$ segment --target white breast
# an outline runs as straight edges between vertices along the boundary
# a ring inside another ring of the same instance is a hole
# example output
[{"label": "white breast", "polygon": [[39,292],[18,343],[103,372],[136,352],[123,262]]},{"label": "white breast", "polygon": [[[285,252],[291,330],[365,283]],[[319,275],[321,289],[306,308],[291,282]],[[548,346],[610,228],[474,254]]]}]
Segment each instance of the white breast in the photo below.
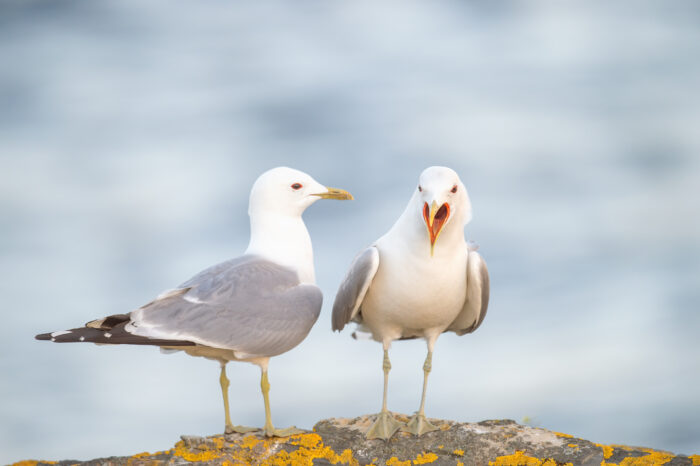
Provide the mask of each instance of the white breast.
[{"label": "white breast", "polygon": [[466,295],[466,273],[467,257],[466,248],[452,248],[437,253],[432,257],[423,250],[417,251],[409,251],[399,247],[393,247],[391,243],[382,239],[377,244],[380,255],[379,267],[362,305],[362,315],[365,326],[369,327],[377,340],[392,340],[404,337],[416,336],[420,337],[442,333],[457,316],[463,307]]}]

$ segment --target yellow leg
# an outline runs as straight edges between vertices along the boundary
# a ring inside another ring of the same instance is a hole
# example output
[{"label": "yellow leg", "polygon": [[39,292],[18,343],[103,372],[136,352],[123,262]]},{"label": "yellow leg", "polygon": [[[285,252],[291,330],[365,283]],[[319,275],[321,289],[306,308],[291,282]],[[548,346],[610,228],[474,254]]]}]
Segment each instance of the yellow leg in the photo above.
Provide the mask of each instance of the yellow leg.
[{"label": "yellow leg", "polygon": [[425,433],[440,429],[426,420],[424,410],[426,395],[428,376],[432,368],[432,351],[429,350],[423,367],[424,373],[424,379],[421,402],[419,410],[401,430],[412,433],[417,436],[419,436]]},{"label": "yellow leg", "polygon": [[262,369],[261,384],[261,390],[263,395],[265,410],[265,425],[263,429],[264,434],[268,437],[287,437],[293,435],[304,433],[304,431],[295,427],[291,427],[283,429],[278,429],[274,428],[271,418],[271,412],[269,398],[270,385],[266,369]]},{"label": "yellow leg", "polygon": [[270,386],[266,370],[262,372],[261,381],[261,390],[263,395],[265,411],[265,421],[264,432],[266,433],[274,431],[274,427],[272,423],[271,416],[271,412],[269,400],[269,394]]},{"label": "yellow leg", "polygon": [[423,369],[424,371],[424,380],[422,394],[421,402],[419,410],[419,414],[424,414],[424,409],[426,397],[426,393],[428,377],[432,369],[432,352],[429,351],[425,360]]},{"label": "yellow leg", "polygon": [[388,386],[388,381],[389,373],[391,369],[391,365],[389,357],[388,350],[384,350],[383,367],[384,376],[383,395],[382,412],[388,412],[387,406]]},{"label": "yellow leg", "polygon": [[226,375],[225,367],[225,363],[221,363],[221,367],[220,382],[223,398],[225,414],[225,433],[228,434],[236,432],[239,433],[245,433],[258,430],[254,428],[241,426],[233,426],[231,422],[230,415],[229,406],[228,389],[230,385],[230,382]]},{"label": "yellow leg", "polygon": [[366,435],[366,439],[375,439],[377,438],[387,440],[403,425],[400,422],[396,421],[387,408],[388,378],[391,366],[387,348],[385,346],[384,353],[383,365],[384,379],[383,398],[382,409],[377,418],[368,431]]},{"label": "yellow leg", "polygon": [[228,390],[230,382],[226,375],[225,364],[222,364],[221,367],[220,382],[223,398],[225,414],[225,432],[232,431],[233,426],[232,425],[230,417],[230,411],[228,394]]}]

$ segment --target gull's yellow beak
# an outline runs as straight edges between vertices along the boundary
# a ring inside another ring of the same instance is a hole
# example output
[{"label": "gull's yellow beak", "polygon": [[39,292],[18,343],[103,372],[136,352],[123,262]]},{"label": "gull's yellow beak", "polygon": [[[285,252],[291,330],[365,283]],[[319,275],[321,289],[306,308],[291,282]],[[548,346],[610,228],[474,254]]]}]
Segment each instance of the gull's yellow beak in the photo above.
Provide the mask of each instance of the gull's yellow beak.
[{"label": "gull's yellow beak", "polygon": [[433,256],[435,243],[440,234],[445,223],[449,217],[450,213],[450,209],[449,204],[445,203],[441,206],[439,206],[434,199],[429,207],[426,201],[423,208],[423,215],[429,234],[431,246],[431,257]]},{"label": "gull's yellow beak", "polygon": [[342,189],[327,187],[327,191],[325,192],[314,194],[313,195],[317,196],[323,199],[351,200],[355,199],[349,192]]}]

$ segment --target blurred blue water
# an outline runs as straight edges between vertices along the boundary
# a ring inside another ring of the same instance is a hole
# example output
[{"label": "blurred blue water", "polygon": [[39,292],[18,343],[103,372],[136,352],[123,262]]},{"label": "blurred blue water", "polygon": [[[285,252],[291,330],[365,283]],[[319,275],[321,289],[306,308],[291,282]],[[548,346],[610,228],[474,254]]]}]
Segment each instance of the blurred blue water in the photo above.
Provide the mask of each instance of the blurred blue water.
[{"label": "blurred blue water", "polygon": [[[536,425],[607,443],[646,445],[682,453],[700,453],[700,215],[700,54],[700,5],[696,2],[581,2],[525,4],[513,2],[260,2],[233,5],[222,2],[92,2],[4,1],[0,8],[0,292],[3,297],[0,361],[0,460],[86,458],[168,448],[180,434],[212,434],[222,427],[217,365],[181,355],[163,356],[153,349],[38,344],[34,333],[66,328],[99,316],[131,310],[208,265],[241,253],[248,241],[247,193],[255,177],[267,168],[284,164],[307,171],[324,184],[346,188],[356,196],[354,203],[316,203],[305,216],[315,246],[317,278],[326,298],[322,315],[308,339],[296,350],[274,359],[270,370],[275,423],[309,427],[319,418],[376,412],[381,396],[381,347],[330,332],[330,306],[337,286],[354,254],[386,231],[404,207],[423,167],[446,164],[460,173],[471,194],[475,218],[466,230],[488,261],[492,278],[492,303],[485,323],[473,336],[440,338],[429,388],[428,415],[468,421],[531,417]],[[424,347],[420,342],[400,342],[393,347],[389,405],[392,410],[411,413],[419,403]],[[232,417],[241,424],[260,425],[263,417],[256,367],[232,364]]]}]

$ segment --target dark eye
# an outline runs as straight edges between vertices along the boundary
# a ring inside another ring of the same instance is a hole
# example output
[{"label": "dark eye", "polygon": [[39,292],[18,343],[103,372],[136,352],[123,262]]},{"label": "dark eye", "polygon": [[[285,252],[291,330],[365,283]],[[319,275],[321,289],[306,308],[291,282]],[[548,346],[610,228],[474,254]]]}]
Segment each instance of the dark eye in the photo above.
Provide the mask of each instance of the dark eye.
[{"label": "dark eye", "polygon": [[419,192],[422,192],[422,188],[419,184],[418,188]]},{"label": "dark eye", "polygon": [[457,185],[454,185],[452,189],[451,188],[451,193],[456,193],[457,191]]},{"label": "dark eye", "polygon": [[302,184],[298,183],[295,183],[291,185],[291,188],[295,190],[298,190],[302,188]]}]

